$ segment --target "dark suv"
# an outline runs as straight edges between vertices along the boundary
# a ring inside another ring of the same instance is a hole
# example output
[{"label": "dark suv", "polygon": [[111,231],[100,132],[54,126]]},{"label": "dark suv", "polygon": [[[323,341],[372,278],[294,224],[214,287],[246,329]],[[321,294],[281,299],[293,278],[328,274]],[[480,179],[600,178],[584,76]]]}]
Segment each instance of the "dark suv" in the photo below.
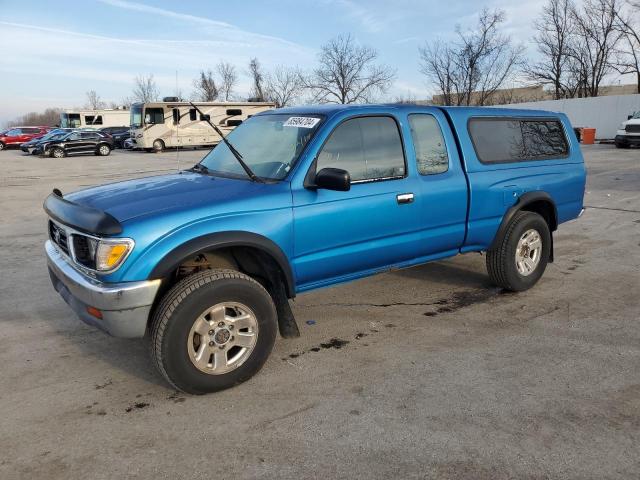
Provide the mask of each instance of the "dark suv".
[{"label": "dark suv", "polygon": [[112,137],[114,144],[114,148],[123,148],[124,141],[130,138],[130,128],[126,126],[121,126],[117,127],[108,127],[100,129],[99,131],[108,135]]},{"label": "dark suv", "polygon": [[113,148],[113,139],[106,134],[101,132],[75,131],[60,139],[45,143],[42,147],[44,155],[59,158],[69,155],[82,154],[91,154],[107,156]]}]

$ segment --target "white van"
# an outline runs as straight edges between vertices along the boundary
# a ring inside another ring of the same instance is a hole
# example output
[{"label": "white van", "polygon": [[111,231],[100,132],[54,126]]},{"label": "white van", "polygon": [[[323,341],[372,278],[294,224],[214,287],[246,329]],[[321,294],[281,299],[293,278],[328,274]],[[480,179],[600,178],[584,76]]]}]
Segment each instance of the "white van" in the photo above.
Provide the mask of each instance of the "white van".
[{"label": "white van", "polygon": [[[131,138],[133,142],[133,148],[160,151],[168,147],[187,146],[208,146],[215,145],[221,140],[219,136],[191,104],[187,102],[155,102],[132,104],[130,112]],[[194,102],[200,111],[226,135],[230,131],[251,116],[264,111],[275,108],[275,104],[266,102],[248,102],[238,103],[216,102]]]}]

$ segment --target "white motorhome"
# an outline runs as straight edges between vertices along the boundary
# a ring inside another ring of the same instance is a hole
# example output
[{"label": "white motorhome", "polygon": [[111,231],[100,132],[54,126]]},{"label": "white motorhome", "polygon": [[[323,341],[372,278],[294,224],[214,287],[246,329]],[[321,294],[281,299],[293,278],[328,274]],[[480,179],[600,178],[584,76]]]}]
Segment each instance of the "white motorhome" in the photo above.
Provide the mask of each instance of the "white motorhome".
[{"label": "white motorhome", "polygon": [[[136,103],[131,106],[131,137],[134,143],[132,148],[160,151],[168,147],[187,146],[208,146],[217,144],[221,138],[189,102],[171,101],[149,103]],[[226,135],[245,120],[255,114],[274,108],[276,104],[264,102],[245,102],[239,103],[217,102],[194,102],[200,111]]]},{"label": "white motorhome", "polygon": [[108,127],[129,126],[130,116],[129,110],[109,109],[104,109],[100,110],[66,110],[60,113],[60,128],[77,128],[92,127],[98,129]]}]

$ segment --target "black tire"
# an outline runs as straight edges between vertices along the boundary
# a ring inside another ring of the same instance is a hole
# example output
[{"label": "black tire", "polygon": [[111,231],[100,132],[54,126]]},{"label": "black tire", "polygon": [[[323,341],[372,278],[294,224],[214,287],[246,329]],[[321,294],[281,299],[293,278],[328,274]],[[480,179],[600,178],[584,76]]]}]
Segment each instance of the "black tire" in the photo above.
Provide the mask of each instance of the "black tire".
[{"label": "black tire", "polygon": [[3,142],[0,142],[0,151],[4,150],[6,146],[5,145]]},{"label": "black tire", "polygon": [[[537,283],[543,274],[549,259],[551,243],[551,235],[548,225],[542,216],[534,212],[518,211],[510,223],[504,235],[498,242],[497,246],[487,251],[486,264],[489,276],[495,284],[507,290],[516,292],[527,290]],[[539,260],[534,270],[526,276],[520,273],[516,264],[516,253],[518,242],[525,233],[532,229],[537,231],[540,236],[542,246]]]},{"label": "black tire", "polygon": [[615,142],[615,144],[616,148],[620,148],[624,149],[629,148],[629,144],[620,142]]},{"label": "black tire", "polygon": [[[277,330],[277,316],[275,306],[271,297],[261,284],[250,277],[234,270],[207,270],[192,275],[182,280],[167,292],[154,312],[151,327],[151,346],[152,356],[159,371],[172,386],[181,391],[192,394],[203,394],[226,389],[248,380],[261,369],[271,352],[275,341]],[[221,302],[237,302],[247,306],[254,312],[258,327],[256,343],[246,360],[229,372],[216,375],[205,373],[197,368],[190,358],[187,345],[191,329],[198,317],[209,308]]]},{"label": "black tire", "polygon": [[153,151],[158,152],[162,152],[165,148],[165,142],[160,139],[155,139],[153,143]]}]

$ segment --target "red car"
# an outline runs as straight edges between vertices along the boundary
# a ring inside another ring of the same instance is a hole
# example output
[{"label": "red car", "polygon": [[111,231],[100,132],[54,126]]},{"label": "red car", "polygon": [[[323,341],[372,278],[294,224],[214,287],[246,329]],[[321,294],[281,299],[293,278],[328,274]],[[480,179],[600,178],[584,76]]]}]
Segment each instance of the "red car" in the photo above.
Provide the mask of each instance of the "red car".
[{"label": "red car", "polygon": [[10,146],[17,146],[32,139],[41,137],[47,133],[52,128],[45,126],[30,126],[26,127],[13,127],[4,132],[0,133],[0,150]]}]

